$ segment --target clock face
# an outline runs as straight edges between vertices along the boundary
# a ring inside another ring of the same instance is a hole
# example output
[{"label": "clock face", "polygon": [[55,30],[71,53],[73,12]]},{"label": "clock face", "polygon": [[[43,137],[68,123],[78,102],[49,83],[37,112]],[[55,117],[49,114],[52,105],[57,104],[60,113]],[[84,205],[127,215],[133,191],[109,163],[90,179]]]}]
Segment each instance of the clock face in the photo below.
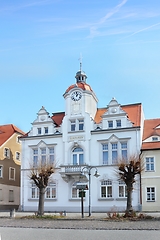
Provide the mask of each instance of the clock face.
[{"label": "clock face", "polygon": [[81,99],[82,96],[81,92],[77,91],[74,91],[71,96],[71,98],[73,101],[77,101]]}]

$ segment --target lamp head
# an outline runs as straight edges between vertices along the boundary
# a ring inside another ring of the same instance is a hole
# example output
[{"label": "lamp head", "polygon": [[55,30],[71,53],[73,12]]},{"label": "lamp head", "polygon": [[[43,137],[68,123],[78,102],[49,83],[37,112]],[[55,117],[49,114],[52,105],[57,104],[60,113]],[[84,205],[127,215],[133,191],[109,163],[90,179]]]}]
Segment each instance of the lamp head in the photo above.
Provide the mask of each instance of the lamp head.
[{"label": "lamp head", "polygon": [[94,176],[95,176],[97,179],[100,175],[96,169]]}]

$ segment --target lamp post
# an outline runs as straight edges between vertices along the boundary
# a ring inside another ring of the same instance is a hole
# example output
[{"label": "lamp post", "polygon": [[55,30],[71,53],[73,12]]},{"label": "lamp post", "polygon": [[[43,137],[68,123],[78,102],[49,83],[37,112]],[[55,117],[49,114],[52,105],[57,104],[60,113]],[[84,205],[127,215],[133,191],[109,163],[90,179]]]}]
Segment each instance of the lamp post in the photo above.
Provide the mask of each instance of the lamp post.
[{"label": "lamp post", "polygon": [[87,169],[88,173],[87,171],[89,178],[89,216],[91,216],[91,171],[94,167],[95,171],[94,177],[95,175],[95,177],[99,177],[100,175],[98,172],[97,168],[93,166],[86,166],[82,168],[82,173],[84,173],[84,169]]}]

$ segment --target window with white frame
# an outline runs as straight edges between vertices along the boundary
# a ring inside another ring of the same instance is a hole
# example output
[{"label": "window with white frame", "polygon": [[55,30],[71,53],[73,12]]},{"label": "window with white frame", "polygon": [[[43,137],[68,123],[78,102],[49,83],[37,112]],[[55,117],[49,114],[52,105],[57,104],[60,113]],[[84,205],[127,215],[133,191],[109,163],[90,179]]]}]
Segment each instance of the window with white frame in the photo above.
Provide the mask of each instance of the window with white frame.
[{"label": "window with white frame", "polygon": [[38,199],[39,197],[39,188],[35,185],[37,184],[32,183],[31,188],[31,198],[34,199]]},{"label": "window with white frame", "polygon": [[4,148],[4,157],[6,158],[10,158],[10,149],[8,148]]},{"label": "window with white frame", "polygon": [[37,128],[37,134],[40,135],[41,135],[41,128]]},{"label": "window with white frame", "polygon": [[74,148],[72,152],[73,161],[73,165],[83,165],[84,163],[84,158],[83,149],[79,147],[75,148]]},{"label": "window with white frame", "polygon": [[102,162],[105,166],[106,163],[108,166],[108,144],[102,144]]},{"label": "window with white frame", "polygon": [[15,180],[15,168],[9,167],[9,180]]},{"label": "window with white frame", "polygon": [[119,183],[119,197],[122,198],[120,197],[124,198],[122,197],[127,197],[127,187],[125,183],[123,182],[125,181],[120,180]]},{"label": "window with white frame", "polygon": [[48,127],[44,127],[44,133],[47,134],[48,134]]},{"label": "window with white frame", "polygon": [[46,164],[46,148],[42,148],[40,149],[41,157],[41,162],[42,164]]},{"label": "window with white frame", "polygon": [[155,201],[155,187],[147,187],[146,192],[147,190],[147,201]]},{"label": "window with white frame", "polygon": [[158,137],[152,137],[152,141],[158,141]]},{"label": "window with white frame", "polygon": [[77,185],[76,181],[72,186],[71,193],[71,197],[76,199],[79,198],[79,189],[76,188],[76,183]]},{"label": "window with white frame", "polygon": [[4,177],[3,176],[3,166],[1,164],[0,169],[0,178]]},{"label": "window with white frame", "polygon": [[73,119],[71,120],[70,121],[70,131],[73,131],[71,132],[76,131],[83,131],[84,129],[84,119]]},{"label": "window with white frame", "polygon": [[84,130],[84,119],[80,119],[78,120],[79,130]]},{"label": "window with white frame", "polygon": [[14,190],[9,190],[9,202],[14,202]]},{"label": "window with white frame", "polygon": [[20,161],[20,152],[16,152],[16,160]]},{"label": "window with white frame", "polygon": [[127,160],[127,142],[121,142],[121,155],[123,160]]},{"label": "window with white frame", "polygon": [[113,121],[108,121],[108,128],[113,128]]},{"label": "window with white frame", "polygon": [[38,148],[36,149],[31,150],[33,151],[33,167],[37,167],[38,161]]},{"label": "window with white frame", "polygon": [[[45,199],[52,199],[56,198],[56,183],[54,182],[50,182],[47,187],[46,190],[45,195]],[[35,185],[37,184],[32,183],[31,188],[31,198],[34,199],[39,199],[39,188]]]},{"label": "window with white frame", "polygon": [[75,131],[76,129],[76,121],[75,120],[71,120],[70,122],[71,126],[71,131]]},{"label": "window with white frame", "polygon": [[54,182],[50,182],[47,187],[46,189],[45,198],[48,199],[52,199],[56,198],[56,183]]},{"label": "window with white frame", "polygon": [[154,164],[155,166],[154,161],[154,157],[146,157],[146,171],[154,171],[155,169],[155,167]]},{"label": "window with white frame", "polygon": [[105,180],[101,181],[101,198],[112,198],[112,181],[110,180]]},{"label": "window with white frame", "polygon": [[116,120],[116,127],[119,128],[121,127],[121,120]]},{"label": "window with white frame", "polygon": [[53,164],[54,162],[54,147],[50,147],[49,150],[49,160],[50,164]]},{"label": "window with white frame", "polygon": [[117,157],[118,159],[118,145],[119,144],[115,143],[110,144],[112,145],[112,164],[117,164],[118,160]]}]

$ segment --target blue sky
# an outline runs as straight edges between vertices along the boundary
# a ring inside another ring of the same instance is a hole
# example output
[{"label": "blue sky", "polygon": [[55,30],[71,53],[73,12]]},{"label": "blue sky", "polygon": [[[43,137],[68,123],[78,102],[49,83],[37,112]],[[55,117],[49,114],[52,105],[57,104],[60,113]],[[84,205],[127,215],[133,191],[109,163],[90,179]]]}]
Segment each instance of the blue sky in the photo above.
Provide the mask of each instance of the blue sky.
[{"label": "blue sky", "polygon": [[146,1],[147,0],[82,0],[78,1],[72,0],[1,0],[0,3],[0,80],[1,104],[0,125],[5,124],[12,123],[26,132],[29,131],[39,109],[44,106],[50,114],[54,112],[64,111],[65,105],[63,94],[68,87],[75,82],[75,75],[79,68],[79,59],[81,53],[82,55],[82,68],[88,76],[87,83],[91,85],[99,100],[98,107],[105,107],[114,96],[121,105],[142,102],[146,118],[160,118],[160,113],[159,109],[160,97],[160,20],[160,4],[159,0]]}]

